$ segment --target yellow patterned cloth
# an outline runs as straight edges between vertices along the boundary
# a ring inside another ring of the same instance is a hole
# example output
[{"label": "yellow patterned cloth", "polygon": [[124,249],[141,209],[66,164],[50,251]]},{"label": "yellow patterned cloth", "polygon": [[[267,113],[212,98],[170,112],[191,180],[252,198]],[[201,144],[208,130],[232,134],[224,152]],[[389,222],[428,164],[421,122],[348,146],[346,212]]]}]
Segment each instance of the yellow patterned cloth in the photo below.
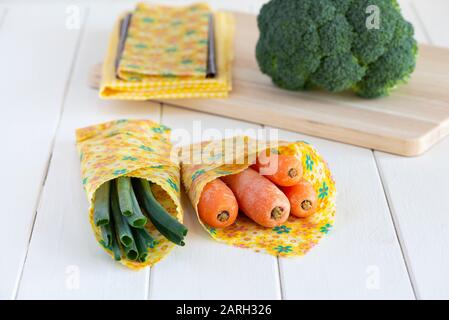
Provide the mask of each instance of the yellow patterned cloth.
[{"label": "yellow patterned cloth", "polygon": [[[183,214],[180,202],[180,170],[177,159],[172,161],[172,146],[170,142],[170,129],[164,126],[148,120],[118,120],[76,130],[77,147],[80,157],[82,182],[90,204],[89,217],[95,236],[99,243],[102,238],[100,228],[96,227],[93,220],[95,191],[105,182],[123,176],[135,177],[145,179],[154,183],[152,190],[156,198],[168,212],[182,222]],[[136,270],[154,264],[167,255],[174,245],[158,232],[149,220],[146,227],[157,243],[153,248],[148,248],[148,260],[143,263],[122,258],[121,263],[130,268]],[[112,252],[102,246],[112,257]]]},{"label": "yellow patterned cloth", "polygon": [[[141,35],[137,37],[133,34],[140,34],[136,29],[141,29],[143,24],[148,24],[154,27],[159,18],[144,23],[142,19],[136,23],[132,17],[129,31],[132,36],[132,40],[126,41],[123,57],[119,65],[119,75],[127,80],[117,79],[116,66],[117,50],[120,34],[120,22],[123,16],[117,21],[110,38],[107,52],[102,69],[102,77],[100,87],[100,98],[107,99],[138,100],[161,99],[206,98],[225,98],[232,89],[232,66],[233,54],[234,18],[232,14],[227,12],[214,12],[213,17],[215,36],[215,46],[217,69],[217,75],[213,78],[205,78],[205,67],[207,63],[207,44],[204,36],[208,29],[204,27],[208,19],[204,16],[195,23],[195,30],[186,31],[180,27],[173,30],[183,30],[184,34],[181,40],[179,35],[173,36],[173,43],[179,51],[166,54],[160,52],[160,48],[152,46],[155,39],[150,43],[148,37]],[[156,8],[159,13],[167,11],[167,7],[149,7],[140,3],[138,15],[144,15]],[[183,17],[191,13],[191,7],[184,8],[170,9],[171,13],[175,12]],[[184,56],[191,51],[189,40],[195,34],[196,44],[192,46],[194,53]],[[146,57],[147,53],[153,56],[159,55],[155,62]],[[196,5],[201,13],[205,12],[205,5]],[[142,55],[137,52],[136,47],[142,47]],[[158,29],[155,29],[153,33],[163,32]],[[173,24],[175,20],[171,20]]]},{"label": "yellow patterned cloth", "polygon": [[205,4],[197,4],[185,7],[171,7],[150,5],[140,2],[133,13],[118,70],[119,79],[129,80],[163,76],[187,76],[195,78],[206,78],[208,47],[208,28],[211,12],[209,6]]},{"label": "yellow patterned cloth", "polygon": [[[189,150],[183,150],[181,169],[183,184],[194,207],[200,222],[207,231],[214,239],[236,247],[247,248],[277,256],[288,257],[300,256],[305,254],[311,249],[330,231],[334,224],[336,208],[335,204],[336,196],[335,183],[327,164],[320,156],[313,146],[305,142],[279,142],[275,148],[282,154],[294,155],[301,160],[304,170],[304,178],[311,182],[318,196],[318,208],[316,213],[307,219],[300,219],[291,215],[283,225],[272,228],[266,228],[258,225],[241,213],[234,224],[224,229],[210,227],[202,223],[198,215],[197,206],[203,189],[207,183],[219,177],[237,173],[247,169],[255,160],[257,154],[266,149],[268,145],[262,145],[255,140],[246,137],[244,144],[235,143],[235,138],[220,141],[204,142],[200,144],[190,146]],[[231,163],[228,159],[234,159]]]}]

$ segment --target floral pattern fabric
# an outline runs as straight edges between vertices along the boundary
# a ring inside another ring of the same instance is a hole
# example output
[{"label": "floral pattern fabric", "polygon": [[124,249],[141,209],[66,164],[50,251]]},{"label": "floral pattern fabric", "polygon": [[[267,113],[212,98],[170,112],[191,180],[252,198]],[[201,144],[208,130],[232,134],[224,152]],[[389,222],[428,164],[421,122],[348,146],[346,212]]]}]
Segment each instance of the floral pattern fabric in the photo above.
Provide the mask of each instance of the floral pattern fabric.
[{"label": "floral pattern fabric", "polygon": [[233,37],[234,39],[235,25],[234,16],[228,12],[213,12],[213,19],[215,35],[217,74],[214,78],[209,78],[194,76],[173,76],[172,72],[163,74],[162,76],[147,76],[143,74],[134,73],[125,80],[117,79],[116,66],[117,49],[119,40],[120,22],[127,13],[118,18],[111,34],[105,59],[103,63],[99,95],[103,99],[137,100],[164,99],[205,98],[226,98],[232,89]]},{"label": "floral pattern fabric", "polygon": [[171,7],[139,3],[133,13],[126,40],[124,50],[119,64],[118,73],[121,79],[130,80],[137,76],[188,76],[202,78],[206,77],[207,54],[208,48],[208,29],[211,10],[207,4],[196,4],[184,7]]},{"label": "floral pattern fabric", "polygon": [[[89,218],[96,238],[99,243],[102,239],[100,228],[96,227],[93,221],[94,203],[95,192],[103,183],[121,176],[126,176],[146,179],[154,183],[152,190],[156,198],[166,210],[180,221],[184,218],[180,201],[180,170],[178,161],[172,161],[172,146],[170,142],[170,129],[157,123],[146,120],[117,120],[76,130],[77,146],[80,157],[82,182],[90,203]],[[159,233],[149,220],[146,228],[156,240],[155,248],[149,248],[149,259],[144,263],[122,259],[121,263],[132,269],[139,269],[154,264],[167,255],[174,245]],[[112,256],[112,252],[105,248],[104,249]]]},{"label": "floral pattern fabric", "polygon": [[[279,153],[292,155],[301,160],[304,170],[304,178],[311,182],[318,195],[318,205],[317,212],[309,218],[301,219],[291,216],[283,225],[272,228],[266,228],[258,225],[241,213],[234,224],[224,229],[212,228],[202,223],[198,216],[199,221],[211,236],[218,241],[241,248],[247,248],[277,256],[287,257],[300,256],[305,254],[317,244],[332,229],[335,220],[336,206],[336,187],[327,163],[321,157],[312,145],[302,142],[281,142],[275,148]],[[207,183],[219,177],[237,173],[244,170],[254,163],[257,154],[263,150],[267,149],[267,145],[259,146],[258,142],[249,138],[245,138],[246,146],[230,144],[231,138],[220,141],[204,142],[190,147],[181,158],[182,182],[198,215],[197,207],[202,191]],[[225,164],[224,157],[228,159],[231,154],[235,164]],[[190,161],[196,158],[201,159],[204,163]],[[203,150],[220,150],[209,153]],[[220,157],[222,161],[213,161]]]}]

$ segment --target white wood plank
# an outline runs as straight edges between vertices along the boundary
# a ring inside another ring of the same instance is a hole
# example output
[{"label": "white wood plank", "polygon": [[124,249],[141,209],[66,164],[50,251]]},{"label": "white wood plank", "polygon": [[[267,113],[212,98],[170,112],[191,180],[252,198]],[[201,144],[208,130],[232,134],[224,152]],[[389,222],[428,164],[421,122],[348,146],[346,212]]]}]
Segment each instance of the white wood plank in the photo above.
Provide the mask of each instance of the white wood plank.
[{"label": "white wood plank", "polygon": [[0,29],[2,25],[7,12],[7,8],[2,5],[0,5]]},{"label": "white wood plank", "polygon": [[335,226],[328,236],[305,257],[294,259],[280,259],[281,280],[283,287],[283,294],[286,299],[413,299],[414,297],[383,190],[377,171],[372,152],[369,150],[284,131],[280,131],[280,138],[290,140],[305,140],[315,145],[320,153],[328,162],[337,184],[337,214]]},{"label": "white wood plank", "polygon": [[449,7],[449,2],[445,0],[420,1],[416,0],[409,0],[417,19],[415,23],[419,25],[422,29],[427,38],[426,41],[436,46],[449,47],[449,35],[447,31],[449,29],[448,24],[447,14]]},{"label": "white wood plank", "polygon": [[[427,299],[449,299],[449,256],[448,252],[449,242],[449,202],[447,201],[449,193],[449,139],[446,138],[421,157],[413,158],[404,158],[379,152],[375,153],[384,185],[387,192],[390,205],[404,249],[415,286],[418,298]],[[446,16],[449,11],[449,2],[442,0],[432,1],[413,1],[415,27],[421,28],[420,33],[428,35],[427,41],[431,41],[435,45],[449,47],[448,21]]]},{"label": "white wood plank", "polygon": [[[150,292],[150,298],[155,299],[277,299],[281,298],[276,257],[256,253],[252,251],[231,247],[214,241],[200,225],[197,220],[196,215],[187,197],[184,195],[185,222],[189,229],[185,247],[175,249],[170,256],[152,269]],[[193,125],[200,123],[204,131],[210,128],[217,129],[224,135],[226,129],[237,129],[241,130],[262,128],[259,126],[164,105],[163,110],[162,122],[173,128],[182,128],[189,133],[193,133]],[[208,137],[194,137],[194,143]],[[232,132],[228,132],[227,136],[233,136]]]},{"label": "white wood plank", "polygon": [[106,48],[108,36],[115,20],[123,6],[99,5],[89,9],[88,18],[65,105],[60,127],[57,136],[48,176],[38,210],[37,217],[18,297],[22,299],[50,298],[65,299],[147,299],[150,268],[137,272],[128,270],[112,260],[95,241],[88,219],[88,203],[81,183],[79,159],[75,146],[75,128],[115,119],[126,118],[148,118],[159,121],[160,115],[160,105],[147,102],[112,102],[99,100],[97,92],[89,88],[86,81],[90,66],[102,60]]},{"label": "white wood plank", "polygon": [[5,299],[14,297],[18,279],[20,275],[27,248],[38,198],[49,159],[51,146],[60,116],[60,111],[79,33],[79,30],[70,30],[65,27],[65,6],[53,6],[44,11],[38,6],[10,6],[0,26],[0,69],[3,75],[0,79],[0,95],[2,99],[2,124],[0,128],[0,136],[2,136],[2,155],[0,162],[2,168],[1,179],[9,182],[0,186],[3,208],[0,214],[1,220],[9,222],[0,226],[0,242],[6,244],[3,249],[4,258],[0,259],[0,297]]},{"label": "white wood plank", "polygon": [[413,7],[410,0],[399,0],[399,5],[400,3],[402,13],[407,20],[408,21],[412,23],[413,23],[415,31],[415,36],[418,41],[419,42],[423,43],[427,43],[425,32],[422,27],[422,23],[417,19],[416,12]]}]

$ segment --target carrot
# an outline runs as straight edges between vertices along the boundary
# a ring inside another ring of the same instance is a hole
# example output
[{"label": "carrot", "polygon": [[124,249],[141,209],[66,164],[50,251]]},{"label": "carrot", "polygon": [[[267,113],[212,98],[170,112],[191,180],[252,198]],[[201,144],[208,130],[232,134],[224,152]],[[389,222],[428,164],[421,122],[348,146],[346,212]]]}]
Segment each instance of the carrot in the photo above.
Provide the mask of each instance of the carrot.
[{"label": "carrot", "polygon": [[207,184],[202,191],[198,205],[198,212],[201,220],[210,226],[218,228],[223,228],[229,226],[236,220],[238,212],[238,206],[236,198],[229,187],[220,179],[215,179]]},{"label": "carrot", "polygon": [[289,215],[290,209],[290,205],[286,196],[268,179],[260,175],[254,169],[249,168],[237,174],[222,177],[222,179],[231,189],[237,199],[240,209],[252,220],[262,226],[267,227],[272,227],[280,225],[286,221]]},{"label": "carrot", "polygon": [[259,173],[265,176],[277,185],[280,186],[292,186],[298,183],[302,177],[303,173],[302,163],[299,159],[293,156],[289,155],[276,154],[272,153],[268,155],[264,152],[259,154],[255,167],[258,168]]},{"label": "carrot", "polygon": [[316,212],[317,206],[317,197],[316,192],[313,187],[311,183],[304,179],[302,179],[296,186],[287,187],[281,188],[286,195],[290,202],[291,208],[291,213],[295,216],[301,218],[305,218],[311,215]]}]

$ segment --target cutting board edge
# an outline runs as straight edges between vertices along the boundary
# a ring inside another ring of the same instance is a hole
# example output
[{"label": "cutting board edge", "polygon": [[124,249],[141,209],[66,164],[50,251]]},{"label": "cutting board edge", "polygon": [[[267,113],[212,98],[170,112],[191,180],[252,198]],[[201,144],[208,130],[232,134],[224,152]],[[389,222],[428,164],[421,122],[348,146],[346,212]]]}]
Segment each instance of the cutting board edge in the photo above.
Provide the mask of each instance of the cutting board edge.
[{"label": "cutting board edge", "polygon": [[[449,134],[449,118],[439,123],[435,123],[435,126],[427,128],[420,126],[414,132],[403,126],[403,130],[409,131],[409,136],[405,135],[398,128],[396,136],[393,134],[389,135],[389,130],[395,127],[387,127],[383,134],[379,134],[373,133],[372,122],[367,124],[372,128],[364,131],[360,123],[352,121],[347,126],[335,124],[329,121],[309,120],[305,118],[301,119],[302,115],[296,114],[296,118],[278,119],[270,112],[265,116],[270,118],[268,119],[255,118],[252,113],[250,119],[244,117],[238,113],[225,107],[231,103],[223,103],[218,109],[214,107],[214,100],[207,100],[207,103],[201,102],[194,100],[188,101],[184,100],[180,101],[169,100],[161,102],[178,107],[236,119],[259,124],[270,126],[301,133],[338,142],[381,151],[408,157],[418,156],[426,152],[443,139]],[[449,52],[448,48],[419,43],[420,47],[434,49],[438,56]],[[98,81],[101,77],[97,68],[93,68],[95,71],[91,73],[90,86],[98,88]],[[232,11],[236,16],[236,20],[243,19],[249,17],[254,20],[255,15]],[[306,125],[298,129],[298,122]],[[292,121],[297,121],[293,126]],[[412,129],[414,124],[409,124]],[[253,110],[253,114],[258,112]]]},{"label": "cutting board edge", "polygon": [[[414,157],[419,156],[428,151],[434,145],[449,134],[449,120],[444,128],[440,127],[434,128],[420,136],[411,138],[400,138],[392,136],[378,135],[371,133],[362,131],[358,131],[352,128],[348,128],[336,126],[331,126],[335,133],[334,137],[328,134],[324,134],[322,130],[329,130],[330,126],[326,124],[306,119],[295,119],[295,121],[303,121],[309,124],[299,130],[285,122],[279,123],[274,123],[277,121],[267,121],[254,115],[254,118],[250,120],[243,116],[245,113],[232,112],[233,108],[218,110],[213,110],[201,103],[203,100],[197,100],[183,101],[182,105],[177,104],[175,100],[157,100],[157,102],[170,106],[183,108],[216,116],[221,116],[247,122],[268,126],[279,129],[308,135],[340,143],[343,143],[397,155],[409,157]],[[348,131],[352,131],[357,132],[357,136],[348,135]],[[208,100],[212,106],[214,100]]]}]

